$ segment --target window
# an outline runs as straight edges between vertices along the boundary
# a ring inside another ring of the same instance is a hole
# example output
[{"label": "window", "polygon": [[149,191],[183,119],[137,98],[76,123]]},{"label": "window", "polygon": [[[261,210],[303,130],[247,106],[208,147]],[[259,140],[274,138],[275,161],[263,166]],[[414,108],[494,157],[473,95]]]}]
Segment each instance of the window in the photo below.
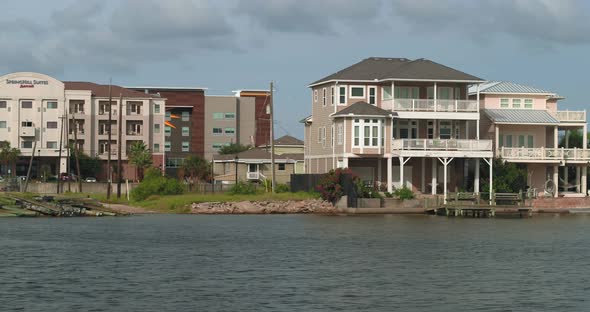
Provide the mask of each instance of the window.
[{"label": "window", "polygon": [[235,113],[225,113],[224,116],[225,119],[235,119]]},{"label": "window", "polygon": [[129,108],[128,109],[128,115],[141,115],[142,102],[126,102]]},{"label": "window", "polygon": [[322,105],[325,107],[327,104],[327,90],[328,89],[324,88],[322,90],[323,95],[322,93]]},{"label": "window", "polygon": [[459,100],[461,97],[461,89],[459,87],[455,87],[457,88],[454,88],[454,99]]},{"label": "window", "polygon": [[7,101],[0,101],[0,108],[7,108]]},{"label": "window", "polygon": [[280,171],[284,171],[286,166],[285,163],[279,163],[278,166],[278,170]]},{"label": "window", "polygon": [[528,109],[532,109],[533,107],[533,99],[524,99],[524,108]]},{"label": "window", "polygon": [[25,121],[21,122],[21,127],[33,127],[33,123],[30,121]]},{"label": "window", "polygon": [[378,119],[354,119],[354,146],[360,146],[361,141],[364,147],[376,147],[380,146],[379,142],[380,128],[381,121]]},{"label": "window", "polygon": [[166,121],[170,121],[171,119],[171,113],[170,111],[166,111],[165,114],[165,119]]},{"label": "window", "polygon": [[335,101],[334,102],[335,96],[335,89],[333,85],[331,88],[330,94],[331,96],[331,103],[329,104],[334,105]]},{"label": "window", "polygon": [[502,147],[504,146],[504,139],[503,141],[504,136],[503,135],[499,135],[499,139],[498,144],[501,148]]},{"label": "window", "polygon": [[500,107],[503,108],[509,108],[509,99],[500,99]]},{"label": "window", "polygon": [[339,87],[339,104],[346,104],[346,87]]},{"label": "window", "polygon": [[47,128],[50,129],[57,129],[57,124],[59,124],[55,121],[48,121],[47,124]]},{"label": "window", "polygon": [[183,158],[179,158],[167,157],[166,160],[166,167],[169,168],[177,168],[181,167],[184,162],[185,159]]},{"label": "window", "polygon": [[212,132],[214,136],[215,135],[219,135],[223,134],[223,129],[221,128],[213,128]]},{"label": "window", "polygon": [[51,102],[47,102],[47,109],[57,109],[58,105],[59,104],[55,101],[49,101]]},{"label": "window", "polygon": [[369,104],[376,105],[376,87],[369,87]]},{"label": "window", "polygon": [[521,99],[512,99],[512,108],[521,108]]},{"label": "window", "polygon": [[361,86],[352,86],[350,89],[350,97],[353,98],[364,98],[365,96],[364,91],[365,93],[365,88]]},{"label": "window", "polygon": [[84,101],[76,100],[72,100],[69,105],[70,107],[70,112],[73,114],[84,113]]},{"label": "window", "polygon": [[525,136],[523,135],[519,135],[518,138],[518,147],[524,147],[525,145]]},{"label": "window", "polygon": [[216,112],[218,113],[213,113],[213,119],[223,119],[224,117],[224,113]]},{"label": "window", "polygon": [[160,112],[160,105],[158,104],[154,104],[154,112],[155,114],[159,114]]},{"label": "window", "polygon": [[22,141],[21,144],[21,148],[23,148],[27,149],[32,148],[33,142],[31,141]]},{"label": "window", "polygon": [[165,141],[164,147],[165,149],[165,151],[169,152],[171,149],[171,142],[169,141]]},{"label": "window", "polygon": [[434,122],[432,121],[428,121],[427,124],[427,138],[429,139],[433,139],[434,137]]},{"label": "window", "polygon": [[165,129],[165,136],[170,136],[171,134],[171,130],[172,128],[168,126],[166,126]]},{"label": "window", "polygon": [[527,138],[527,147],[529,148],[533,148],[534,146],[534,139],[532,135],[528,135]]},{"label": "window", "polygon": [[159,124],[154,124],[154,133],[160,133],[161,129],[161,125]]},{"label": "window", "polygon": [[512,135],[506,135],[505,138],[506,139],[505,141],[505,145],[506,147],[510,147],[514,146],[512,144]]},{"label": "window", "polygon": [[440,139],[451,139],[452,131],[452,126],[450,121],[441,121],[439,125],[439,135]]},{"label": "window", "polygon": [[385,100],[390,100],[392,99],[392,95],[391,86],[384,86],[386,87],[382,87],[382,99]]},{"label": "window", "polygon": [[26,109],[31,109],[32,107],[32,101],[22,101],[21,104],[21,108]]},{"label": "window", "polygon": [[46,148],[49,149],[57,149],[57,142],[55,141],[48,141],[46,144]]},{"label": "window", "polygon": [[322,128],[320,127],[318,127],[318,143],[321,143],[322,141],[322,133],[321,135]]},{"label": "window", "polygon": [[395,98],[398,99],[418,99],[419,97],[419,88],[417,87],[395,87],[394,94]]},{"label": "window", "polygon": [[330,129],[330,143],[332,147],[334,146],[334,142],[335,136],[334,126],[332,125]]},{"label": "window", "polygon": [[342,145],[343,143],[343,126],[342,124],[338,124],[337,129],[337,143],[338,145]]},{"label": "window", "polygon": [[453,88],[449,87],[441,87],[437,88],[438,95],[437,99],[452,99],[453,97]]},{"label": "window", "polygon": [[186,121],[185,122],[190,120],[190,113],[187,111],[182,111],[181,115],[182,121]]},{"label": "window", "polygon": [[189,136],[190,132],[189,127],[182,127],[182,136]]},{"label": "window", "polygon": [[157,153],[160,152],[160,144],[158,143],[154,143],[153,146],[153,151]]},{"label": "window", "polygon": [[318,100],[318,90],[314,90],[314,102],[317,102]]},{"label": "window", "polygon": [[189,152],[190,147],[190,143],[185,141],[183,142],[182,143],[182,152]]},{"label": "window", "polygon": [[5,121],[0,121],[0,129],[3,128],[7,128],[7,122]]},{"label": "window", "polygon": [[235,133],[235,128],[225,128],[225,134],[228,135],[234,135]]}]

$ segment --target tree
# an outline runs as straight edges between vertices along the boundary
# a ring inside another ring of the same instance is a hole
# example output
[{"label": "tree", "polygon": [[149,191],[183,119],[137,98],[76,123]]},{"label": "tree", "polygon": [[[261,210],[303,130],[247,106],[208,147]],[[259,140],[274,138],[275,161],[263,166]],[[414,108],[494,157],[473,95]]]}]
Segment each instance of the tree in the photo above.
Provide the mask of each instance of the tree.
[{"label": "tree", "polygon": [[[527,171],[525,165],[506,162],[496,157],[493,161],[493,188],[494,192],[505,193],[517,193],[520,191],[527,191]],[[480,171],[482,174],[482,179],[487,182],[482,183],[482,191],[486,192],[489,188],[489,185],[487,181],[489,181],[489,168],[486,162],[482,161],[480,164]]]},{"label": "tree", "polygon": [[189,189],[192,190],[192,187],[197,180],[203,180],[208,178],[210,174],[210,165],[206,160],[199,156],[194,155],[186,158],[183,162],[180,168],[181,170],[182,177],[188,178],[189,185]]},{"label": "tree", "polygon": [[93,157],[86,154],[81,151],[79,155],[80,169],[80,174],[84,177],[97,177],[98,174],[101,168],[101,159],[95,156]]},{"label": "tree", "polygon": [[[582,144],[583,138],[582,131],[578,130],[571,130],[569,131],[568,132],[568,144],[569,148],[582,148],[583,146],[583,142]],[[566,136],[564,136],[560,139],[558,147],[566,147],[565,140]],[[588,146],[588,144],[586,141],[586,146]]]},{"label": "tree", "polygon": [[136,167],[136,173],[139,181],[143,180],[143,173],[145,169],[149,168],[152,164],[152,154],[143,141],[137,141],[132,144],[130,148],[128,153],[129,163]]},{"label": "tree", "polygon": [[21,153],[21,151],[17,148],[11,148],[9,141],[3,141],[0,145],[1,145],[0,152],[0,164],[4,164],[6,168],[9,167],[11,168],[11,175],[13,178],[16,174],[16,162]]},{"label": "tree", "polygon": [[231,154],[231,155],[240,153],[241,152],[251,149],[251,145],[243,145],[239,143],[232,143],[221,148],[218,153],[221,155],[226,155]]}]

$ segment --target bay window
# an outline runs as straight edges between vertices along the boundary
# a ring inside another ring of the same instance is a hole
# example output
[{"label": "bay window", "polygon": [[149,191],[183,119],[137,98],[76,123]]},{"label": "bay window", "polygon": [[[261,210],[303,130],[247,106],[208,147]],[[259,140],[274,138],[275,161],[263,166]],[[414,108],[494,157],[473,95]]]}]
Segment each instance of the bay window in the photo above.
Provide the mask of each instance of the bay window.
[{"label": "bay window", "polygon": [[382,140],[381,135],[383,132],[382,126],[384,122],[380,119],[355,119],[353,124],[354,134],[354,146],[357,147],[363,146],[364,147],[380,147]]}]

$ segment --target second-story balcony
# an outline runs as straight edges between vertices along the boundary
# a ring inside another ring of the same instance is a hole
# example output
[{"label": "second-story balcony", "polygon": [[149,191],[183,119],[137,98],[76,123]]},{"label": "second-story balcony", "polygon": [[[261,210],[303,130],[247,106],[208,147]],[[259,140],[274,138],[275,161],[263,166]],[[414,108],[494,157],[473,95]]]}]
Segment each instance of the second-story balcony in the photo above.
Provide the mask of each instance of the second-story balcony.
[{"label": "second-story balcony", "polygon": [[571,111],[565,110],[567,111],[558,111],[555,113],[556,117],[560,122],[565,123],[586,123],[586,111]]},{"label": "second-story balcony", "polygon": [[410,157],[493,157],[492,149],[493,145],[491,140],[449,139],[398,139],[392,141],[391,149],[393,154]]},{"label": "second-story balcony", "polygon": [[543,163],[548,162],[556,163],[565,162],[584,163],[590,161],[590,150],[586,149],[570,148],[548,148],[544,147],[536,148],[514,147],[501,147],[497,152],[497,156],[505,160],[512,162],[539,162]]},{"label": "second-story balcony", "polygon": [[396,99],[383,101],[382,109],[391,110],[397,112],[451,112],[458,113],[456,112],[479,113],[479,106],[477,101],[471,100],[459,100],[437,99],[438,100],[430,99]]}]

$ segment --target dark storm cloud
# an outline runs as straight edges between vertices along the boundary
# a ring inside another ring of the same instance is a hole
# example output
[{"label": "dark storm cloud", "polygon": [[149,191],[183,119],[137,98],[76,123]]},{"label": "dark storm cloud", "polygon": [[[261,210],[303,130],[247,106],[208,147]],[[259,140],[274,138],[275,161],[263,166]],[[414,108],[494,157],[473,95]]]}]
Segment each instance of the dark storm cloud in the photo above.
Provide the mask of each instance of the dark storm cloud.
[{"label": "dark storm cloud", "polygon": [[523,0],[509,1],[505,0],[488,1],[452,0],[447,1],[425,0],[420,1],[408,0],[394,0],[390,2],[394,15],[402,19],[404,23],[421,32],[432,33],[467,33],[477,38],[471,39],[480,40],[500,34],[509,36],[524,41],[535,41],[547,44],[585,44],[590,42],[590,23],[588,23],[588,4],[582,1],[568,0]]},{"label": "dark storm cloud", "polygon": [[341,32],[340,27],[352,28],[373,25],[382,7],[382,0],[366,0],[362,1],[352,0],[283,0],[279,1],[257,0],[238,0],[235,12],[240,15],[246,16],[261,26],[267,31],[273,32],[323,34],[333,34]]}]

